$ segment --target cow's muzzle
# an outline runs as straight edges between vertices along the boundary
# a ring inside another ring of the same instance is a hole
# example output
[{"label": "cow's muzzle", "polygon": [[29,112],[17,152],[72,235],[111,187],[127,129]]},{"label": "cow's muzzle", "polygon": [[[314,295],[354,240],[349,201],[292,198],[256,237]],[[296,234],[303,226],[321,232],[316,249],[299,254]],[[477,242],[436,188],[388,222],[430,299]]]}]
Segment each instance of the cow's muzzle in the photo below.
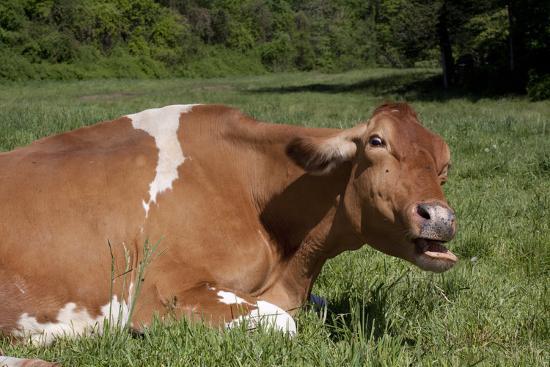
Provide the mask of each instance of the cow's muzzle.
[{"label": "cow's muzzle", "polygon": [[446,271],[456,263],[459,259],[443,244],[454,238],[456,231],[456,222],[453,210],[441,203],[437,202],[422,202],[413,206],[413,221],[415,222],[417,230],[417,237],[413,239],[416,253],[414,262],[423,269],[438,272]]},{"label": "cow's muzzle", "polygon": [[417,222],[419,229],[419,237],[431,240],[445,242],[449,241],[454,238],[456,230],[456,224],[455,215],[452,209],[447,206],[437,202],[425,203],[416,204],[415,211],[415,221]]}]

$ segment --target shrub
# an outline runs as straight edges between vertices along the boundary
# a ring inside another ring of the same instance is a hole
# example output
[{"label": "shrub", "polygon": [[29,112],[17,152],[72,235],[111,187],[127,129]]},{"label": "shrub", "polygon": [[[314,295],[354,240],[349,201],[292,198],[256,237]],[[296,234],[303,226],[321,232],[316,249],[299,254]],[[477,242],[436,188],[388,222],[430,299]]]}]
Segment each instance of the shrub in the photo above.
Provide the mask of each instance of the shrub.
[{"label": "shrub", "polygon": [[24,57],[15,53],[8,49],[4,48],[0,48],[0,79],[19,80],[23,80],[32,79],[35,75],[36,67]]},{"label": "shrub", "polygon": [[286,33],[278,33],[274,40],[263,45],[261,49],[261,59],[263,64],[269,69],[273,71],[287,70],[293,67],[294,59],[298,56],[297,51],[292,42],[290,36]]},{"label": "shrub", "polygon": [[202,52],[194,58],[177,66],[175,69],[176,74],[180,76],[191,77],[215,77],[243,75],[255,74],[256,75],[268,72],[262,63],[258,52],[252,50],[245,53],[239,51],[226,49],[227,48],[216,46],[208,46],[202,50]]},{"label": "shrub", "polygon": [[538,75],[533,72],[530,73],[529,81],[527,87],[527,91],[528,95],[531,100],[539,100],[550,99],[550,74]]},{"label": "shrub", "polygon": [[26,20],[24,9],[23,2],[19,1],[0,0],[0,28],[11,31],[18,30],[22,27]]}]

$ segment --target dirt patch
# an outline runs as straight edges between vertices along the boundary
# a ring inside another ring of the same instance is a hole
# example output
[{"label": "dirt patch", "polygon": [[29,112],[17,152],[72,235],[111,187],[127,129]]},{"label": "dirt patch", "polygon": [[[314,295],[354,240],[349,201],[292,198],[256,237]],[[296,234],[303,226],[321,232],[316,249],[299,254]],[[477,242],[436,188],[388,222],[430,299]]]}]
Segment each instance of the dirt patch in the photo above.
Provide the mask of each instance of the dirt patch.
[{"label": "dirt patch", "polygon": [[234,90],[233,86],[229,85],[221,84],[219,85],[212,85],[202,86],[194,88],[192,88],[196,90],[213,91],[223,91]]}]

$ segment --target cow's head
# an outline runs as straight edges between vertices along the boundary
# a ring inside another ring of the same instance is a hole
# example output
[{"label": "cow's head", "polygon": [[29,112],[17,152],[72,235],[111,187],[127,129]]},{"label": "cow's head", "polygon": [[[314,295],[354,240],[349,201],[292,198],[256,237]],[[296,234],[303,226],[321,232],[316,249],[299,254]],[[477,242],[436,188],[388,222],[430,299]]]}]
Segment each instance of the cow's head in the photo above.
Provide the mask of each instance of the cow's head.
[{"label": "cow's head", "polygon": [[361,234],[369,245],[385,253],[405,259],[425,270],[440,272],[449,270],[458,258],[442,244],[454,238],[456,227],[455,214],[447,203],[441,187],[446,181],[450,162],[449,149],[443,139],[422,126],[413,110],[406,104],[384,104],[376,110],[369,122],[343,131],[337,135],[326,138],[305,137],[294,140],[287,148],[287,153],[298,164],[312,174],[327,175],[346,160],[352,163],[351,175],[344,194],[342,203],[345,215],[355,230]]}]

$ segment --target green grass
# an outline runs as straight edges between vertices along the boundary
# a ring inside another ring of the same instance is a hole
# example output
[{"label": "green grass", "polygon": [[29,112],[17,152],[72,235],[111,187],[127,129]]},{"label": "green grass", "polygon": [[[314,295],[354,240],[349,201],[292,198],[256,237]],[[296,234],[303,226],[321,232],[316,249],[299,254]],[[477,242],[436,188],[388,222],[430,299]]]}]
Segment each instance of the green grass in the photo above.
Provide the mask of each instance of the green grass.
[{"label": "green grass", "polygon": [[314,288],[314,292],[328,298],[329,308],[326,320],[312,310],[304,309],[298,316],[299,335],[292,340],[268,331],[248,333],[240,329],[222,332],[183,322],[152,326],[141,338],[122,332],[110,332],[103,336],[60,341],[48,348],[9,345],[5,339],[0,346],[6,355],[30,356],[59,361],[68,366],[161,366],[213,365],[404,366],[549,366],[550,357],[550,103],[505,96],[487,96],[442,92],[432,82],[435,70],[403,70],[375,69],[328,75],[315,73],[279,74],[251,77],[201,80],[105,80],[66,82],[33,82],[4,85],[0,90],[0,150],[8,150],[44,136],[152,107],[177,103],[209,102],[234,105],[261,120],[316,126],[348,127],[367,118],[378,103],[390,99],[407,100],[413,104],[425,124],[445,138],[451,147],[454,165],[445,191],[458,216],[460,231],[450,247],[462,259],[454,269],[442,275],[426,273],[402,261],[382,255],[368,248],[343,254],[327,263]]}]

